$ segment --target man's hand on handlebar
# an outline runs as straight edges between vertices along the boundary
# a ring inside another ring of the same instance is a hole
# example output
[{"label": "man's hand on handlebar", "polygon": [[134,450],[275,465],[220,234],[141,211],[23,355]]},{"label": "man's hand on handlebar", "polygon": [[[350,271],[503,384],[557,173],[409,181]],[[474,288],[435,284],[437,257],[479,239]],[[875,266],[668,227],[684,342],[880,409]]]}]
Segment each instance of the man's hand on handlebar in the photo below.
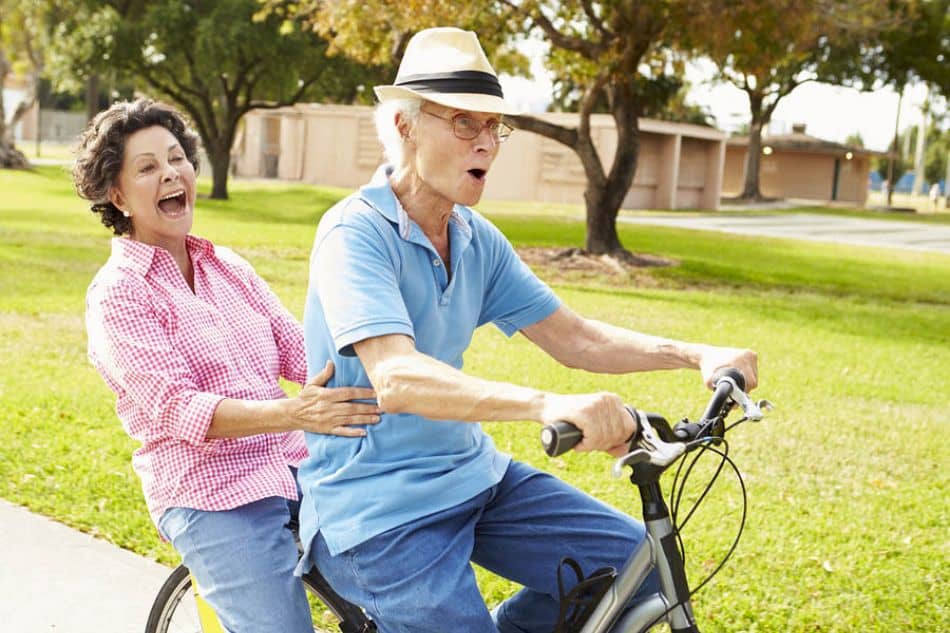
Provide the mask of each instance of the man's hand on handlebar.
[{"label": "man's hand on handlebar", "polygon": [[591,394],[570,395],[546,394],[541,422],[546,425],[559,421],[571,422],[583,432],[583,440],[574,448],[578,451],[602,450],[614,456],[619,456],[627,453],[629,440],[637,430],[636,422],[624,406],[624,402],[618,395],[607,392]]},{"label": "man's hand on handlebar", "polygon": [[757,356],[754,351],[746,349],[710,346],[704,346],[700,360],[700,368],[703,380],[708,388],[714,388],[713,378],[717,370],[730,367],[738,369],[743,375],[745,379],[745,391],[750,392],[757,386]]}]

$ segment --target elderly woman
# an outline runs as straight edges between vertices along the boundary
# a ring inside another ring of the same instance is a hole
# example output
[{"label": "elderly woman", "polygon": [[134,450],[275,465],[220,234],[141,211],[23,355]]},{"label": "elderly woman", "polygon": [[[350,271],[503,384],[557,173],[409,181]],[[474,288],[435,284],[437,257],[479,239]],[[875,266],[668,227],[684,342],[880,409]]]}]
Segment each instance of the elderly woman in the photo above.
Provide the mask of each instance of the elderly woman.
[{"label": "elderly woman", "polygon": [[143,99],[117,104],[96,116],[82,136],[74,169],[76,190],[115,234],[111,256],[87,289],[88,357],[116,395],[116,411],[127,433],[142,443],[132,459],[151,514],[162,535],[174,544],[227,631],[313,633],[309,609],[301,581],[292,574],[298,558],[294,535],[286,528],[299,503],[294,469],[306,455],[302,431],[333,435],[343,442],[365,435],[365,425],[378,421],[376,406],[349,402],[374,397],[371,389],[324,389],[333,369],[330,362],[305,384],[297,397],[286,398],[278,379],[307,382],[302,329],[248,263],[233,252],[190,234],[194,215],[198,140],[178,113],[164,105]]},{"label": "elderly woman", "polygon": [[[587,573],[608,565],[620,567],[644,535],[643,525],[557,479],[501,454],[476,421],[569,421],[581,428],[585,437],[578,450],[622,451],[637,427],[618,396],[610,393],[566,395],[472,377],[461,371],[463,356],[476,327],[492,322],[510,337],[518,331],[563,365],[595,372],[614,373],[696,367],[708,383],[716,368],[738,366],[752,388],[756,383],[756,356],[752,351],[686,343],[649,336],[584,318],[572,311],[520,261],[509,242],[491,223],[469,207],[479,201],[499,146],[511,133],[501,116],[512,111],[474,33],[441,27],[420,32],[409,43],[394,86],[377,87],[379,132],[389,160],[359,192],[341,201],[321,219],[313,248],[304,329],[311,372],[328,356],[335,360],[339,384],[374,386],[383,421],[355,442],[307,433],[310,456],[301,466],[301,537],[307,548],[300,570],[315,563],[339,593],[368,610],[382,631],[549,632],[558,614],[557,566],[562,555],[575,559]],[[491,614],[479,594],[471,561],[525,587]]]}]

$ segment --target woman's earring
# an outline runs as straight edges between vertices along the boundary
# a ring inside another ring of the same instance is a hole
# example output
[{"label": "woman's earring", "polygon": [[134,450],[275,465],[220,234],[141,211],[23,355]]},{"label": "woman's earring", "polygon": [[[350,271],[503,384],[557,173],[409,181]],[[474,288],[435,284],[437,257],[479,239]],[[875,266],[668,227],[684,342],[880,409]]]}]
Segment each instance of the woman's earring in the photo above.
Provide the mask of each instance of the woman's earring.
[{"label": "woman's earring", "polygon": [[129,211],[125,210],[122,211],[123,216],[127,218],[131,217],[131,213]]}]

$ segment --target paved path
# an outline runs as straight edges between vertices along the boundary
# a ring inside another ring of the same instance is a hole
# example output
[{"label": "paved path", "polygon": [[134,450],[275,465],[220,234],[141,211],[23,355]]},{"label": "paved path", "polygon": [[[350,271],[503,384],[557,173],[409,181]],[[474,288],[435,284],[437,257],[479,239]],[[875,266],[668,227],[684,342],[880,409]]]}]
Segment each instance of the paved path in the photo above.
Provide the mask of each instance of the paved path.
[{"label": "paved path", "polygon": [[0,499],[0,631],[18,633],[142,633],[154,597],[170,570],[166,567],[14,505]]},{"label": "paved path", "polygon": [[950,226],[898,220],[879,220],[803,213],[771,215],[749,213],[748,215],[692,216],[685,214],[669,214],[642,216],[619,215],[619,221],[626,223],[669,226],[688,229],[711,230],[739,234],[822,241],[877,247],[897,248],[950,254]]}]

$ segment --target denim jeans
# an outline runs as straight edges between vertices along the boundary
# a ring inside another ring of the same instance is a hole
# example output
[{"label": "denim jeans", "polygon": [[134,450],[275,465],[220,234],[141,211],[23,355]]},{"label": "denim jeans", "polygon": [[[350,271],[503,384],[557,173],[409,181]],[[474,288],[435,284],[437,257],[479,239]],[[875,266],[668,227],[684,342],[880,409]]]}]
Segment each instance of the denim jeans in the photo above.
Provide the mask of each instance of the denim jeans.
[{"label": "denim jeans", "polygon": [[202,595],[212,607],[228,633],[314,633],[304,587],[300,578],[294,575],[298,552],[293,533],[286,527],[299,504],[280,497],[270,497],[227,511],[205,511],[176,507],[165,511],[159,522],[159,529],[171,542],[196,580]]},{"label": "denim jeans", "polygon": [[[340,595],[368,610],[382,633],[409,633],[461,631],[469,633],[551,633],[559,609],[557,571],[562,556],[577,560],[586,574],[607,565],[620,569],[635,547],[645,538],[642,524],[548,474],[513,461],[501,482],[466,502],[383,533],[333,557],[318,532],[310,550],[311,558]],[[490,613],[480,595],[470,561],[524,586],[521,590]],[[653,573],[641,589],[643,595],[655,592],[659,586]]]}]

